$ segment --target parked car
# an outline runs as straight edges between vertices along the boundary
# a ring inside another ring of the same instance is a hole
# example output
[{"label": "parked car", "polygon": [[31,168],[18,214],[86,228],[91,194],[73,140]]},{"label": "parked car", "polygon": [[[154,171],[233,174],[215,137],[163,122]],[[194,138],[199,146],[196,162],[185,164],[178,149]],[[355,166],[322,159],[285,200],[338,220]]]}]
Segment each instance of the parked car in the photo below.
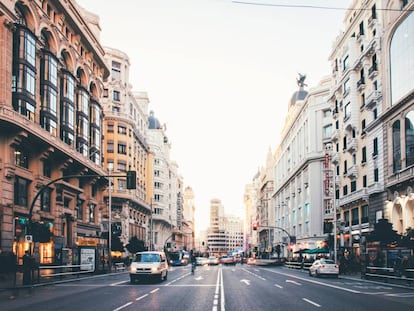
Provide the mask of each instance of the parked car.
[{"label": "parked car", "polygon": [[251,257],[247,259],[247,264],[250,265],[255,265],[256,263],[256,259]]},{"label": "parked car", "polygon": [[218,258],[214,256],[210,256],[208,259],[209,263],[209,265],[218,265],[220,263]]},{"label": "parked car", "polygon": [[168,273],[168,265],[166,256],[164,252],[150,251],[140,252],[136,253],[132,261],[129,270],[131,284],[132,283],[139,279],[150,278],[157,278],[161,281],[167,279]]},{"label": "parked car", "polygon": [[233,257],[229,256],[223,256],[219,258],[219,260],[220,264],[225,265],[235,265],[236,263],[236,262]]},{"label": "parked car", "polygon": [[309,268],[309,275],[319,277],[317,276],[328,275],[333,276],[337,278],[339,275],[339,267],[333,260],[325,259],[321,259],[314,261],[312,265]]},{"label": "parked car", "polygon": [[196,265],[202,266],[204,265],[208,265],[209,263],[209,259],[205,257],[196,257]]}]

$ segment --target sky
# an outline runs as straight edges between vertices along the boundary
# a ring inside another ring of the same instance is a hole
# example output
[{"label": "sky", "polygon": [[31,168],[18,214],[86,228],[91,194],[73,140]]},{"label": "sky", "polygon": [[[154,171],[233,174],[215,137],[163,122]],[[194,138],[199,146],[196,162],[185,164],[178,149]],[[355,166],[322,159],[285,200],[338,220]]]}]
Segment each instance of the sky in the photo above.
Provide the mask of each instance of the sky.
[{"label": "sky", "polygon": [[[351,0],[262,0],[235,1],[229,0],[121,0],[113,1],[91,0],[76,0],[86,10],[99,15],[102,45],[121,50],[130,57],[130,81],[134,91],[147,91],[150,102],[149,110],[153,110],[161,124],[166,124],[166,134],[171,144],[171,159],[177,162],[185,187],[190,186],[195,193],[196,225],[198,230],[208,228],[210,200],[214,198],[220,199],[227,214],[244,216],[243,194],[246,184],[251,183],[258,170],[265,165],[268,151],[274,152],[278,145],[290,98],[298,88],[296,81],[298,73],[305,74],[308,89],[316,86],[322,78],[330,73],[331,69],[328,59],[335,39],[341,32],[346,9],[351,4]],[[336,7],[345,9],[319,9],[310,6]]]}]

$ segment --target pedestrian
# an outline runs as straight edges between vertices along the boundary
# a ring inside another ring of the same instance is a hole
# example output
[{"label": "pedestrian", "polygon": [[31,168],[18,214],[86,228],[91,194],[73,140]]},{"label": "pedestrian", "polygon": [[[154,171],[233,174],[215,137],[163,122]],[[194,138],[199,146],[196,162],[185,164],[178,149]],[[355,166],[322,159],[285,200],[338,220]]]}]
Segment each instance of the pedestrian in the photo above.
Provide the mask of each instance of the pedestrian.
[{"label": "pedestrian", "polygon": [[23,285],[30,285],[31,283],[31,275],[33,263],[33,260],[29,253],[30,252],[26,250],[24,255],[23,258]]}]

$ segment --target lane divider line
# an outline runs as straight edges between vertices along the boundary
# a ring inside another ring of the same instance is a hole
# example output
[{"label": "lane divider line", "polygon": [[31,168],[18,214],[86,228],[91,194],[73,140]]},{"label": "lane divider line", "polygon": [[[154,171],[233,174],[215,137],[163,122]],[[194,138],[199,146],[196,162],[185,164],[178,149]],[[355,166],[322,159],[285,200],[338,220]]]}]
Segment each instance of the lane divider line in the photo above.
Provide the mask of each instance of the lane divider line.
[{"label": "lane divider line", "polygon": [[148,296],[148,294],[144,294],[144,295],[137,298],[134,300],[138,301]]},{"label": "lane divider line", "polygon": [[317,307],[321,307],[322,306],[306,298],[302,298],[303,300]]}]

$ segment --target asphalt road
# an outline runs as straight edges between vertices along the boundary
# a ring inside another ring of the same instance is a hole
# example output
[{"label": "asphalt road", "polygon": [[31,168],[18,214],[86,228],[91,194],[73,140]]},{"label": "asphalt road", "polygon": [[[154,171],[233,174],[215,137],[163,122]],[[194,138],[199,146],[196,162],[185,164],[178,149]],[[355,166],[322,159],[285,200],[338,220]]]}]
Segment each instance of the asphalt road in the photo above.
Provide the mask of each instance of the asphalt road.
[{"label": "asphalt road", "polygon": [[392,285],[377,284],[356,279],[347,279],[319,278],[311,277],[302,271],[290,270],[280,267],[269,268],[245,265],[227,266],[197,267],[194,276],[190,271],[190,266],[182,267],[171,267],[166,282],[148,281],[130,284],[128,273],[118,273],[57,284],[22,290],[14,300],[0,299],[0,310],[43,310],[87,310],[112,311],[149,310],[182,311],[189,310],[193,311],[202,310],[221,311],[281,310],[285,311],[294,310],[351,310],[355,311],[362,310],[414,310],[414,289],[397,287]]}]

